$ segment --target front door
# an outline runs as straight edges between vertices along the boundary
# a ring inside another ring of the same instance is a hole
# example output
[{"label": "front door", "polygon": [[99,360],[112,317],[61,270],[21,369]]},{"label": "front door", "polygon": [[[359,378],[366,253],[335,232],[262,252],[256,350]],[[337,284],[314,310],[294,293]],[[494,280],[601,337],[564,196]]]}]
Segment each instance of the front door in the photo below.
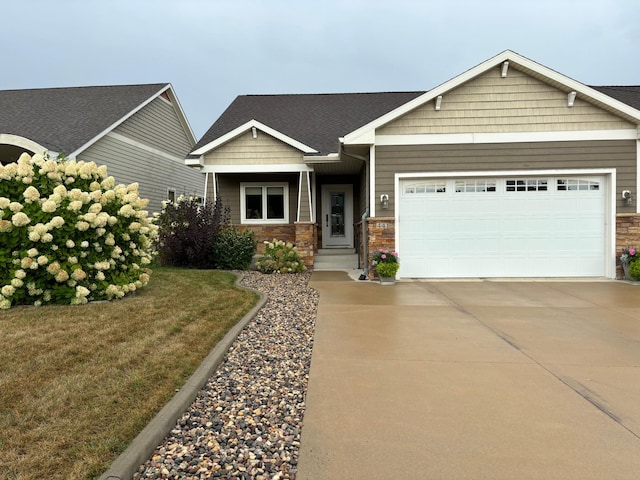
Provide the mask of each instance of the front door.
[{"label": "front door", "polygon": [[352,185],[322,185],[321,193],[322,197],[322,240],[323,248],[353,248],[353,190]]}]

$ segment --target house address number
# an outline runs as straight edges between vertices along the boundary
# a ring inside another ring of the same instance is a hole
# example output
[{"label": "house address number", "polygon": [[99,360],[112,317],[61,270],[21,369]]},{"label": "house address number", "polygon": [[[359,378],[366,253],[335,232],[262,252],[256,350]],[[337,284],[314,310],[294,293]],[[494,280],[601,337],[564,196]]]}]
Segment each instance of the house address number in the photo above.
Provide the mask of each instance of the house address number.
[{"label": "house address number", "polygon": [[376,223],[376,228],[381,229],[388,229],[390,226],[390,224],[388,223]]}]

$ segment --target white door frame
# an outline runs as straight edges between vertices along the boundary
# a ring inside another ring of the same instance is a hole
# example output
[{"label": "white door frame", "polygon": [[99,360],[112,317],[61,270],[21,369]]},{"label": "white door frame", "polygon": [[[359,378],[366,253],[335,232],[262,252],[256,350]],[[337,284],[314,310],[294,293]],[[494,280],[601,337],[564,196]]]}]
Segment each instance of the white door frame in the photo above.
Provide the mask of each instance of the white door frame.
[{"label": "white door frame", "polygon": [[[328,184],[321,186],[321,214],[320,221],[322,225],[322,248],[353,248],[353,239],[354,235],[353,228],[353,184]],[[345,233],[344,237],[334,238],[330,236],[330,224],[329,217],[331,208],[330,203],[331,193],[344,192],[345,196],[345,217],[344,221]]]}]

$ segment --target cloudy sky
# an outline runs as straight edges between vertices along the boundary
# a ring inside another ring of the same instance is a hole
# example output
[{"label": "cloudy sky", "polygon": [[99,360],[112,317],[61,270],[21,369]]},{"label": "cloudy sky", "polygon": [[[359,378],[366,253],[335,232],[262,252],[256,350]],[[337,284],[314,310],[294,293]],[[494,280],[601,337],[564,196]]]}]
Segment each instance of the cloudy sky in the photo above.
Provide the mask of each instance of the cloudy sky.
[{"label": "cloudy sky", "polygon": [[429,90],[508,48],[587,85],[640,85],[640,0],[203,0],[3,0],[0,40],[0,89],[171,82],[197,138],[201,137],[234,98],[241,94],[316,93]]}]

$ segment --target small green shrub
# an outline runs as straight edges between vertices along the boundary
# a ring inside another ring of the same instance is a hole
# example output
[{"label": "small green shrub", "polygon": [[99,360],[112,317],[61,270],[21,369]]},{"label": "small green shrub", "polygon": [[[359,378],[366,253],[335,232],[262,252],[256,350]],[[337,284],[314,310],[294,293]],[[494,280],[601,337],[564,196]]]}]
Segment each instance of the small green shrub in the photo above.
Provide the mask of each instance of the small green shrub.
[{"label": "small green shrub", "polygon": [[271,242],[265,242],[265,253],[256,264],[256,268],[263,273],[297,273],[304,272],[306,268],[299,253],[294,245],[289,242],[286,243],[280,240],[275,239]]},{"label": "small green shrub", "polygon": [[396,275],[399,268],[399,263],[386,263],[382,262],[384,263],[379,263],[376,267],[377,272],[380,277],[386,277],[395,278]]},{"label": "small green shrub", "polygon": [[241,231],[232,227],[228,227],[220,230],[213,246],[216,268],[227,270],[248,270],[256,250],[257,243],[253,232],[247,229]]},{"label": "small green shrub", "polygon": [[629,265],[629,273],[632,279],[635,280],[640,280],[640,260],[634,260],[636,261],[632,261]]}]

